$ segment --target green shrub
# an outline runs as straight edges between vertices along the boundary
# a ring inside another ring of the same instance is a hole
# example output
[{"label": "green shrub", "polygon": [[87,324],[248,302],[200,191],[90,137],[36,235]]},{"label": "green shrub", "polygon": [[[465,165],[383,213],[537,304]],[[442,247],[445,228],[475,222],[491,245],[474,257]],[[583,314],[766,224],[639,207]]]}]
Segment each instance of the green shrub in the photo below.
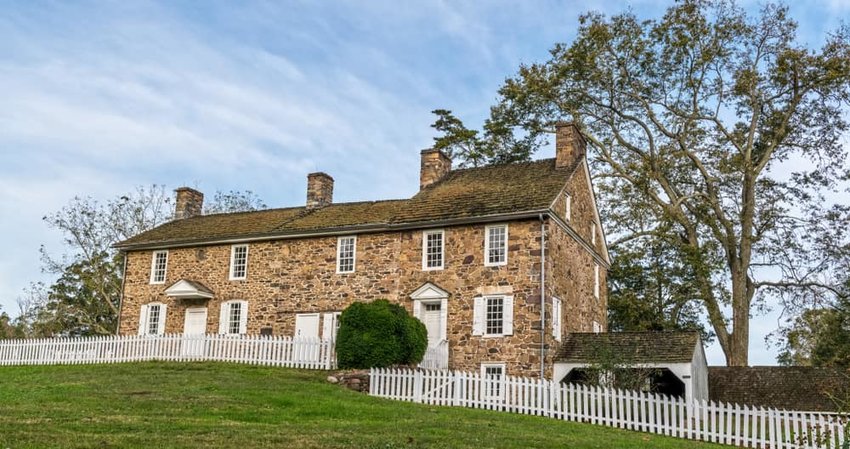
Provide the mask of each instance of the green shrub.
[{"label": "green shrub", "polygon": [[427,346],[427,332],[423,323],[409,315],[403,307],[385,300],[377,300],[370,303],[355,302],[344,310],[340,317],[340,327],[337,335],[336,348],[338,366],[343,369],[358,368],[385,367],[398,364],[415,364],[421,361]]}]

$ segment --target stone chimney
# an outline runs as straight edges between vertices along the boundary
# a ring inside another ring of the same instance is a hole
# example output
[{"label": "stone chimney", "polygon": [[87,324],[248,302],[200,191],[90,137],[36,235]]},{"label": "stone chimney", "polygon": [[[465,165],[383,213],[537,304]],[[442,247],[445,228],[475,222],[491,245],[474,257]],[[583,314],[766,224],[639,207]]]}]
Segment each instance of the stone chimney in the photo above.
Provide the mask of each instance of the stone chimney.
[{"label": "stone chimney", "polygon": [[202,214],[203,206],[203,200],[204,196],[202,192],[188,187],[180,187],[175,190],[176,196],[174,218],[178,220],[181,219],[194,217]]},{"label": "stone chimney", "polygon": [[555,125],[556,129],[556,167],[560,168],[569,166],[578,158],[585,157],[586,151],[586,142],[576,125],[570,122],[560,122]]},{"label": "stone chimney", "polygon": [[420,190],[442,179],[451,169],[452,161],[448,156],[438,149],[426,149],[421,151],[420,184]]},{"label": "stone chimney", "polygon": [[308,174],[307,179],[307,198],[306,205],[307,209],[312,209],[322,207],[332,203],[334,181],[332,177],[325,173],[321,172]]}]

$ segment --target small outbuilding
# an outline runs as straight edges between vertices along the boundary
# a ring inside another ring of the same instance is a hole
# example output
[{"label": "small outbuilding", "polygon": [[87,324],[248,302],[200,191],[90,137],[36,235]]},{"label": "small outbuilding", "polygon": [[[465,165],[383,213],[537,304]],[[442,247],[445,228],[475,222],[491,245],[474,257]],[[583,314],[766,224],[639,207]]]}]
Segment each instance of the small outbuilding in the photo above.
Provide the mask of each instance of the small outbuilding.
[{"label": "small outbuilding", "polygon": [[692,400],[708,400],[708,371],[701,339],[697,332],[615,332],[611,333],[573,333],[567,335],[555,358],[553,370],[553,379],[560,382],[583,383],[602,366],[615,366],[618,372],[633,370],[645,378],[645,388],[655,392]]}]

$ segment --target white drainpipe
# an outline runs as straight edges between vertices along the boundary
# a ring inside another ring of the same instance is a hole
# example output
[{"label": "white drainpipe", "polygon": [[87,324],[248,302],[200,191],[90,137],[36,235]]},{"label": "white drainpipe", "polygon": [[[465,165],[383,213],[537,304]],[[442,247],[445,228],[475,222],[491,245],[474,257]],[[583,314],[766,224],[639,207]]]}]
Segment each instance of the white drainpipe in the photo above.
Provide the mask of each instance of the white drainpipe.
[{"label": "white drainpipe", "polygon": [[540,293],[541,321],[540,363],[540,380],[545,379],[545,314],[545,248],[546,244],[545,227],[545,223],[542,212],[539,216],[541,224],[541,288]]}]

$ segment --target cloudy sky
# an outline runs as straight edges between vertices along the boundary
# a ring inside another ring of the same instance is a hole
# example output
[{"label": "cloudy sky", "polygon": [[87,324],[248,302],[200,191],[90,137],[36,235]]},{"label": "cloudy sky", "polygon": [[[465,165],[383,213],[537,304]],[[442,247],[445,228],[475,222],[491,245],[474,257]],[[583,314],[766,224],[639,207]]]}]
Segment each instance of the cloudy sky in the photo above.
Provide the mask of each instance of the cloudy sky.
[{"label": "cloudy sky", "polygon": [[[267,2],[77,2],[5,1],[0,9],[0,242],[0,308],[15,314],[15,299],[29,282],[42,279],[38,249],[43,243],[53,253],[62,252],[60,237],[42,222],[43,216],[64,206],[75,194],[107,200],[140,185],[194,186],[210,194],[218,190],[253,190],[271,207],[303,204],[307,172],[322,170],[336,179],[335,201],[408,197],[418,189],[418,151],[431,145],[431,109],[449,108],[473,125],[480,124],[502,80],[520,65],[545,59],[552,44],[573,39],[579,14],[590,9],[612,14],[630,7],[642,17],[658,17],[668,2],[433,1]],[[818,47],[827,32],[850,15],[850,0],[814,0],[791,6],[803,42]],[[775,350],[764,349],[763,336],[777,325],[775,315],[754,322],[751,363],[773,364]],[[723,363],[718,347],[708,348],[711,363]]]}]

